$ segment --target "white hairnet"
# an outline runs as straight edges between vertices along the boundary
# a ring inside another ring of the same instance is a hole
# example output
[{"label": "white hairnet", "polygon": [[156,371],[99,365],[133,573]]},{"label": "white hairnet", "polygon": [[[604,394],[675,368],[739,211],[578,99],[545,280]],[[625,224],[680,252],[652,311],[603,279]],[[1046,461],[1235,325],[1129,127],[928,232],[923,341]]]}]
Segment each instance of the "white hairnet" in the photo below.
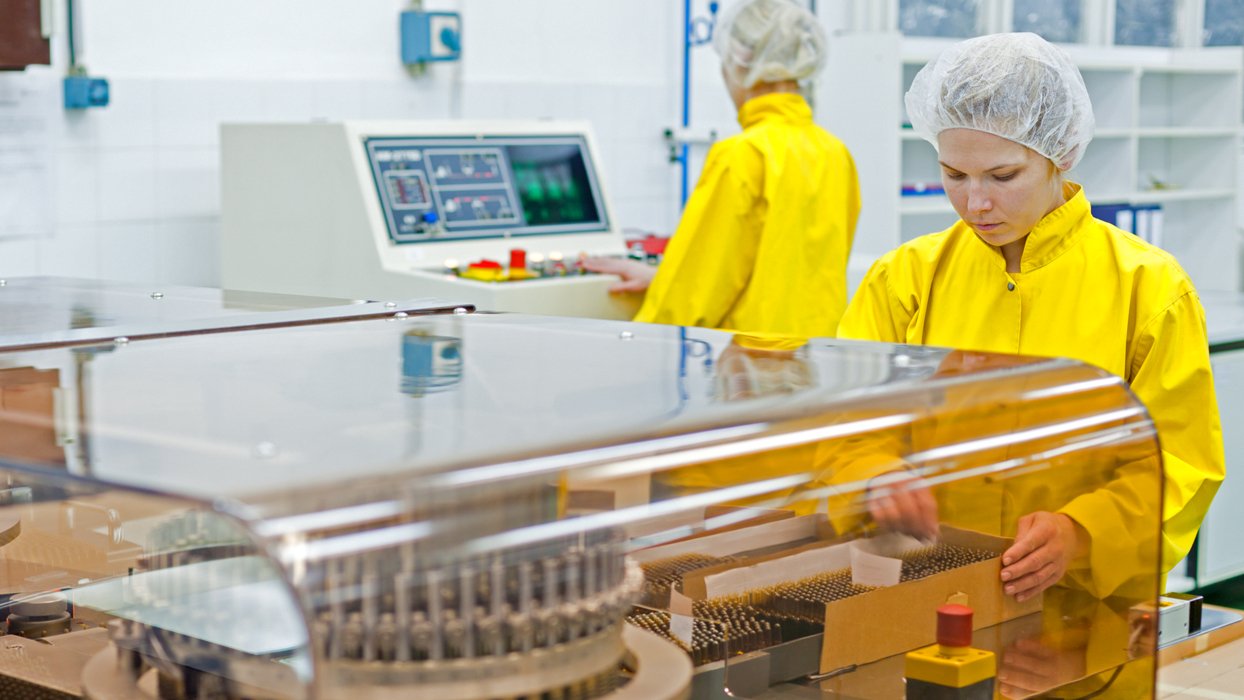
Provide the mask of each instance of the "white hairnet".
[{"label": "white hairnet", "polygon": [[714,46],[721,59],[728,79],[744,89],[759,83],[795,80],[806,90],[812,78],[824,67],[826,56],[826,37],[819,20],[807,10],[790,0],[737,0],[721,16],[714,31]]},{"label": "white hairnet", "polygon": [[1095,129],[1092,107],[1082,76],[1066,52],[1032,33],[1013,33],[982,36],[957,43],[924,67],[917,75],[904,100],[914,130],[937,148],[939,132],[947,129],[966,128],[986,132],[1017,142],[1050,159],[1061,171],[1070,170],[1080,161]]}]

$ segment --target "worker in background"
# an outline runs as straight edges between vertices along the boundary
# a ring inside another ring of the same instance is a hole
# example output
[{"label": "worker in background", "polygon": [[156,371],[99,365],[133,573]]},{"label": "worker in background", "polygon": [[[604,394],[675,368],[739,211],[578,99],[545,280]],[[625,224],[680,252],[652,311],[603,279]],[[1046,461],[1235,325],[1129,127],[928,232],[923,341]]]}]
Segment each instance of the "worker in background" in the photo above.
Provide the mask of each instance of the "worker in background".
[{"label": "worker in background", "polygon": [[826,36],[815,16],[789,0],[741,0],[726,10],[715,31],[714,45],[721,59],[722,74],[744,132],[714,144],[659,268],[630,260],[597,258],[584,261],[589,270],[622,276],[611,292],[647,292],[636,321],[815,337],[833,335],[847,300],[846,267],[860,205],[856,170],[848,150],[837,138],[815,124],[807,96],[826,59]]},{"label": "worker in background", "polygon": [[[914,129],[938,149],[943,184],[960,220],[945,231],[920,237],[883,256],[870,270],[839,325],[839,337],[1043,356],[1066,356],[1096,365],[1124,379],[1150,412],[1160,434],[1165,483],[1150,495],[1121,464],[1111,481],[1051,511],[1029,512],[1014,525],[1015,544],[1003,554],[1003,591],[1021,600],[1035,596],[1073,569],[1085,573],[1089,590],[1104,597],[1123,583],[1143,532],[1139,523],[1156,521],[1161,508],[1161,569],[1164,574],[1186,555],[1225,472],[1221,430],[1210,366],[1203,309],[1190,279],[1170,254],[1092,216],[1085,192],[1063,175],[1080,161],[1094,131],[1092,108],[1081,75],[1065,52],[1031,33],[982,36],[953,46],[919,72],[905,100]],[[870,499],[869,508],[877,523],[925,537],[936,532],[939,506],[928,491],[889,477]]]}]

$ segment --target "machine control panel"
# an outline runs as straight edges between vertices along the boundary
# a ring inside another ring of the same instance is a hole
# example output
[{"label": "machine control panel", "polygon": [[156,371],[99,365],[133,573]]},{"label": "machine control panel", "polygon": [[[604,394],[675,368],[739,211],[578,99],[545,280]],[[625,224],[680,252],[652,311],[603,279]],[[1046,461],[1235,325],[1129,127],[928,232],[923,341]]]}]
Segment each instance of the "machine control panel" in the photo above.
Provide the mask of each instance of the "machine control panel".
[{"label": "machine control panel", "polygon": [[373,137],[365,139],[365,147],[390,238],[395,244],[567,233],[588,233],[608,231],[609,221],[586,139],[581,135],[558,136],[404,137]]}]

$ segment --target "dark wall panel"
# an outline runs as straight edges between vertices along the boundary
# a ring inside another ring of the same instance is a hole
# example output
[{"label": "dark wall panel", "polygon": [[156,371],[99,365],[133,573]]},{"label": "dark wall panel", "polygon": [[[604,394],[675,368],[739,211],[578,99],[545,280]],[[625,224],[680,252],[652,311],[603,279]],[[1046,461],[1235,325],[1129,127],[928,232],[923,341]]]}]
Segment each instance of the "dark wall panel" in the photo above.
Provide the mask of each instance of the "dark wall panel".
[{"label": "dark wall panel", "polygon": [[33,64],[50,65],[50,42],[41,35],[41,0],[0,0],[0,70],[21,69]]}]

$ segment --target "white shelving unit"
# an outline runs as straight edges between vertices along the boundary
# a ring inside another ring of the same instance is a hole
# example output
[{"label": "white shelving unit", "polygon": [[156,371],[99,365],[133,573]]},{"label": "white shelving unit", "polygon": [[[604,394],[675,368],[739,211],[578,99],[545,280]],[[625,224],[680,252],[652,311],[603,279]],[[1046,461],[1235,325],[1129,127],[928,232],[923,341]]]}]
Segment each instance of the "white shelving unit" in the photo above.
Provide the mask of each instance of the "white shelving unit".
[{"label": "white shelving unit", "polygon": [[[1237,231],[1238,163],[1244,95],[1244,51],[1239,48],[1179,49],[1068,46],[1068,50],[1080,68],[1094,106],[1097,129],[1085,157],[1069,177],[1084,185],[1093,204],[1161,205],[1163,212],[1162,245],[1175,254],[1201,290],[1240,290],[1240,261]],[[849,272],[853,290],[873,260],[901,243],[951,225],[958,218],[946,197],[938,195],[900,196],[902,184],[941,183],[935,149],[908,128],[902,97],[921,67],[954,41],[906,38],[896,32],[846,34],[833,38],[829,66],[818,89],[820,122],[844,141],[855,157],[860,176],[863,207]]]}]

